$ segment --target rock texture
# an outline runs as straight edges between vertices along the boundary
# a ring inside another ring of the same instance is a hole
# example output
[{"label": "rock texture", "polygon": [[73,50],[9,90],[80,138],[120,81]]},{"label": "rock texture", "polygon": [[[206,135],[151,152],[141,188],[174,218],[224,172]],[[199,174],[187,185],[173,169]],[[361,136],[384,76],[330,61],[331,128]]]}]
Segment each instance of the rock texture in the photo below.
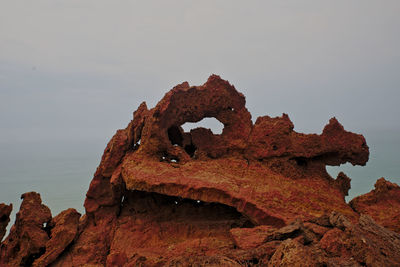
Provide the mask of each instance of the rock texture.
[{"label": "rock texture", "polygon": [[[251,116],[245,107],[244,97],[232,85],[216,76],[211,76],[203,86],[191,87],[186,83],[179,85],[170,91],[153,109],[149,110],[143,105],[138,109],[139,124],[134,120],[125,131],[118,131],[111,142],[116,152],[109,150],[104,163],[103,176],[110,176],[111,166],[117,169],[117,160],[111,162],[108,158],[120,159],[121,167],[114,175],[121,177],[128,190],[139,190],[229,205],[248,216],[253,223],[282,226],[296,217],[306,218],[319,216],[326,212],[337,210],[354,219],[357,215],[344,203],[343,196],[347,192],[341,185],[331,186],[335,182],[327,173],[325,168],[326,164],[337,165],[347,162],[363,165],[367,162],[369,153],[365,140],[362,136],[345,131],[335,118],[331,119],[321,135],[313,134],[301,134],[294,131],[292,123],[287,115],[278,118],[260,117],[253,126]],[[224,124],[222,135],[215,135],[208,129],[198,128],[186,133],[180,126],[186,122],[197,122],[205,117],[214,117]],[[136,138],[130,138],[131,134],[136,132]],[[120,151],[127,151],[124,157]],[[137,128],[143,129],[141,135]],[[140,147],[136,142],[140,139]],[[138,150],[129,151],[133,147]]]},{"label": "rock texture", "polygon": [[12,204],[8,205],[4,204],[5,203],[0,203],[0,241],[2,240],[6,232],[6,228],[10,220],[9,216],[10,216],[12,209]]},{"label": "rock texture", "polygon": [[9,235],[1,245],[0,258],[0,266],[28,266],[32,264],[35,259],[45,251],[46,244],[49,239],[48,233],[46,227],[52,217],[49,208],[41,203],[40,195],[34,192],[30,192],[22,195],[21,197],[23,200],[19,211],[16,215],[16,220],[10,231]]},{"label": "rock texture", "polygon": [[380,178],[375,184],[375,189],[368,193],[355,198],[350,202],[351,207],[357,212],[366,214],[373,218],[377,222],[381,225],[398,233],[400,233],[400,186],[394,183],[387,181],[383,178]]},{"label": "rock texture", "polygon": [[[350,178],[341,172],[335,180],[326,171],[326,165],[337,165],[348,162],[354,165],[365,165],[370,154],[364,136],[346,131],[336,119],[332,118],[320,134],[304,134],[296,132],[287,114],[274,118],[266,116],[258,118],[254,125],[245,106],[245,98],[233,86],[213,74],[203,86],[191,86],[186,82],[175,87],[151,110],[143,102],[134,113],[133,119],[125,129],[118,130],[108,144],[88,190],[84,204],[86,212],[82,217],[72,208],[53,218],[36,193],[24,193],[21,208],[11,232],[0,248],[0,266],[310,266],[396,266],[400,261],[400,235],[377,224],[369,217],[360,213],[355,204],[350,207],[344,200],[350,187]],[[225,126],[221,135],[215,134],[210,129],[198,128],[185,132],[181,126],[187,122],[197,122],[207,117],[214,117]]]},{"label": "rock texture", "polygon": [[48,228],[50,228],[50,239],[46,244],[45,253],[35,260],[33,266],[47,266],[51,263],[55,261],[58,257],[76,237],[78,232],[78,227],[80,215],[75,209],[69,209],[62,212],[58,215],[52,219]]}]

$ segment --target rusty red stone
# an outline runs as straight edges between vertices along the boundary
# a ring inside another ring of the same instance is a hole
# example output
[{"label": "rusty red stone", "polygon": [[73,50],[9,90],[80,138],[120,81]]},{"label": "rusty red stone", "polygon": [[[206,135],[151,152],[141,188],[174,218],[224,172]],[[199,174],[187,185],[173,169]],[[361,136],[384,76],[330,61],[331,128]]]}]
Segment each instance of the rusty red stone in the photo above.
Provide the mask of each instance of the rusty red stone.
[{"label": "rusty red stone", "polygon": [[[400,262],[400,235],[380,226],[360,212],[366,212],[383,225],[391,219],[381,220],[364,207],[377,203],[382,210],[397,197],[398,186],[382,180],[378,181],[375,191],[352,202],[353,209],[343,200],[350,187],[350,178],[341,172],[335,180],[326,171],[326,165],[338,165],[348,162],[354,165],[365,165],[370,154],[364,136],[346,131],[336,118],[332,118],[320,134],[304,134],[296,132],[287,114],[274,118],[267,116],[259,117],[254,124],[245,105],[245,97],[228,82],[213,74],[203,86],[191,86],[186,82],[178,85],[168,92],[154,108],[149,109],[144,101],[134,113],[133,119],[125,129],[118,130],[108,144],[86,195],[85,205],[86,213],[82,217],[72,208],[53,218],[36,193],[25,194],[17,219],[8,237],[2,244],[0,266],[17,266],[24,264],[62,266],[178,266],[199,265],[230,266],[271,266],[290,265],[300,262],[309,266],[377,265],[382,266]],[[214,134],[210,129],[198,128],[185,132],[181,125],[187,122],[196,122],[211,116],[225,125],[222,134]],[[394,222],[396,210],[387,214]],[[394,230],[393,223],[384,225]]]},{"label": "rusty red stone", "polygon": [[373,218],[379,224],[400,234],[400,186],[394,183],[389,182],[383,178],[379,178],[375,184],[375,189],[368,193],[355,198],[349,203],[352,208],[359,213],[367,214]]}]

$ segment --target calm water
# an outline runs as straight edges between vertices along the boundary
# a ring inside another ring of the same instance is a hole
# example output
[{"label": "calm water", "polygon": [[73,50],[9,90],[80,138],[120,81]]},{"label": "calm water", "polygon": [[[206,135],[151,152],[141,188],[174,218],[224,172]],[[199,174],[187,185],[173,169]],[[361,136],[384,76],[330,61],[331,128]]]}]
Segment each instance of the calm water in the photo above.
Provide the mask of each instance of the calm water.
[{"label": "calm water", "polygon": [[13,210],[11,222],[15,221],[15,214],[18,210],[21,202],[20,195],[26,192],[35,191],[41,194],[42,202],[51,209],[53,217],[66,208],[75,208],[79,213],[84,213],[83,203],[87,189],[102,155],[106,142],[97,142],[89,141],[87,142],[74,142],[68,143],[24,144],[0,145],[0,203],[13,203]]},{"label": "calm water", "polygon": [[[13,222],[21,201],[19,196],[25,192],[34,191],[41,193],[43,202],[51,209],[53,217],[66,208],[74,208],[83,213],[83,203],[87,189],[106,145],[107,140],[87,141],[63,141],[29,144],[0,144],[0,202],[13,203],[14,207],[12,221]],[[328,171],[335,177],[340,170],[344,171],[352,180],[352,187],[347,201],[360,194],[369,192],[377,179],[383,176],[394,182],[400,184],[400,158],[398,154],[400,150],[400,133],[395,131],[387,132],[372,132],[365,134],[371,153],[369,161],[365,167],[355,167],[348,164],[337,167],[328,167]]]}]

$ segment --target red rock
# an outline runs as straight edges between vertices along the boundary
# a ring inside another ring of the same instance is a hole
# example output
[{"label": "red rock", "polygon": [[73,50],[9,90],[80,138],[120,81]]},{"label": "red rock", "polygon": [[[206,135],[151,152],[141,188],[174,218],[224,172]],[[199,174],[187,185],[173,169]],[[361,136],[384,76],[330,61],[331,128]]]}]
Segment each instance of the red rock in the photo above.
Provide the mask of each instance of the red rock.
[{"label": "red rock", "polygon": [[347,196],[348,194],[348,192],[351,187],[351,179],[346,175],[342,172],[340,172],[337,177],[334,183],[339,189],[342,192],[343,196]]},{"label": "red rock", "polygon": [[271,258],[267,266],[317,266],[317,261],[312,257],[312,253],[310,249],[296,241],[291,239],[286,239],[288,240],[283,241]]},{"label": "red rock", "polygon": [[[201,157],[210,157],[215,158],[234,151],[241,152],[247,147],[247,139],[252,128],[251,116],[245,107],[245,100],[244,96],[236,91],[228,82],[221,79],[213,74],[203,86],[197,86],[190,87],[187,82],[180,84],[167,93],[157,106],[149,111],[146,117],[141,137],[141,142],[140,151],[149,155],[155,155],[157,160],[162,156],[166,156],[167,159],[175,159],[181,161],[186,161],[190,159],[190,155],[184,150],[190,150],[190,147],[195,147],[197,154]],[[186,122],[196,122],[206,117],[214,117],[225,125],[222,135],[206,135],[193,131],[193,137],[190,133],[183,135],[180,126]]]},{"label": "red rock", "polygon": [[383,226],[396,232],[400,234],[400,186],[394,183],[387,181],[383,178],[380,178],[375,184],[375,189],[368,193],[357,197],[352,200],[349,204],[356,212],[366,214],[372,217],[375,221]]},{"label": "red rock", "polygon": [[[337,213],[332,213],[329,217],[332,223],[330,226],[331,230],[327,231],[320,240],[316,235],[311,243],[303,244],[295,239],[287,239],[281,243],[270,260],[267,266],[398,266],[400,259],[400,235],[378,225],[371,219],[367,216],[361,215],[358,223],[353,224],[342,215]],[[343,229],[335,227],[338,226]]]},{"label": "red rock", "polygon": [[345,131],[342,125],[334,118],[330,120],[328,125],[326,125],[321,135],[313,134],[303,134],[293,131],[294,126],[286,113],[282,117],[270,118],[269,116],[259,117],[256,122],[251,133],[249,141],[249,156],[260,160],[264,160],[273,157],[278,157],[283,158],[288,161],[292,160],[301,166],[306,166],[315,162],[332,165],[338,165],[349,162],[355,165],[365,165],[368,160],[369,152],[366,142],[363,136]]},{"label": "red rock", "polygon": [[23,200],[19,211],[16,215],[16,219],[15,223],[11,229],[9,235],[1,245],[0,254],[0,266],[28,266],[32,264],[34,260],[44,253],[46,245],[49,239],[48,233],[46,231],[46,224],[50,222],[51,218],[51,213],[48,207],[42,204],[40,195],[34,192],[26,193],[21,196]]},{"label": "red rock", "polygon": [[133,114],[133,119],[130,123],[127,128],[128,134],[128,144],[134,148],[134,150],[138,148],[140,144],[142,131],[144,126],[145,119],[147,115],[148,111],[147,106],[145,102],[143,102]]},{"label": "red rock", "polygon": [[69,209],[60,213],[60,214],[53,218],[49,225],[51,229],[50,240],[46,244],[46,249],[44,254],[34,261],[33,265],[38,267],[43,266],[47,266],[51,263],[55,261],[60,254],[70,245],[77,235],[78,231],[78,227],[80,215],[75,209]]},{"label": "red rock", "polygon": [[400,262],[400,235],[385,228],[375,223],[369,216],[361,215],[358,224],[354,227],[346,229],[348,237],[350,236],[348,246],[352,253],[353,258],[359,262],[364,263],[368,266],[397,266]]},{"label": "red rock", "polygon": [[309,230],[313,233],[318,237],[321,238],[326,232],[330,230],[329,228],[312,223],[308,222],[305,222],[304,225],[305,228]]},{"label": "red rock", "polygon": [[192,257],[182,257],[178,259],[171,260],[165,263],[166,266],[201,266],[220,267],[218,266],[227,267],[239,267],[244,266],[231,259],[223,256],[196,256]]},{"label": "red rock", "polygon": [[[86,214],[80,218],[75,211],[67,211],[52,219],[47,232],[42,229],[33,229],[31,233],[43,231],[46,235],[39,245],[39,252],[29,251],[23,260],[6,256],[0,260],[9,266],[17,266],[22,262],[53,266],[286,266],[355,266],[359,265],[390,266],[399,261],[399,235],[378,225],[370,219],[355,212],[343,199],[350,187],[350,178],[341,172],[335,180],[326,172],[326,165],[337,165],[347,162],[364,166],[370,153],[363,136],[346,131],[334,117],[320,134],[304,134],[295,132],[293,124],[287,115],[275,118],[259,117],[254,125],[245,106],[245,98],[233,86],[213,74],[203,86],[191,86],[186,82],[175,87],[151,110],[142,102],[126,129],[118,130],[108,144],[86,195],[85,206]],[[210,129],[198,128],[186,133],[181,126],[187,122],[196,122],[207,117],[214,117],[225,125],[221,135],[213,134]],[[21,245],[25,238],[16,230],[24,227],[18,222],[2,246],[0,255],[11,255],[13,236]],[[378,191],[392,196],[393,187],[386,183]],[[25,203],[20,212],[25,213]]]},{"label": "red rock", "polygon": [[2,240],[6,232],[6,229],[8,224],[10,220],[9,216],[10,216],[12,209],[12,204],[8,205],[4,204],[5,203],[0,203],[0,241]]},{"label": "red rock", "polygon": [[72,246],[69,246],[52,265],[53,266],[84,266],[86,263],[89,266],[95,266],[97,265],[102,266],[105,264],[107,256],[109,252],[110,245],[114,232],[117,212],[114,207],[102,207],[97,211],[95,216],[91,215],[87,217],[80,227],[79,235],[75,240]]},{"label": "red rock", "polygon": [[266,238],[274,232],[275,228],[272,228],[268,226],[257,226],[259,227],[249,228],[234,228],[230,230],[236,246],[241,249],[245,249],[243,250],[255,248],[265,243]]},{"label": "red rock", "polygon": [[333,228],[325,233],[325,234],[319,242],[320,247],[326,251],[331,256],[336,257],[340,257],[344,255],[349,258],[350,258],[350,254],[347,250],[345,244],[346,235],[343,231],[337,228]]},{"label": "red rock", "polygon": [[215,203],[199,203],[193,200],[171,197],[158,194],[135,191],[128,193],[125,197],[122,209],[117,222],[113,239],[110,248],[110,253],[106,261],[110,265],[116,262],[120,264],[126,258],[126,264],[136,265],[139,261],[149,265],[165,264],[170,261],[177,261],[181,262],[185,259],[189,260],[200,255],[217,256],[223,251],[233,250],[234,242],[230,232],[231,227],[240,227],[244,225],[250,225],[247,219],[233,208]]},{"label": "red rock", "polygon": [[[128,190],[138,190],[158,193],[210,202],[216,202],[231,206],[248,216],[254,223],[281,226],[298,217],[305,219],[336,210],[351,218],[357,217],[342,199],[347,190],[339,176],[338,186],[332,186],[333,179],[326,173],[325,164],[335,165],[349,161],[354,164],[365,164],[368,158],[368,148],[362,136],[347,132],[334,118],[325,128],[322,135],[308,135],[296,133],[287,115],[277,118],[261,117],[253,127],[246,107],[243,95],[237,92],[233,86],[214,75],[203,86],[191,87],[186,83],[179,85],[165,95],[155,108],[145,112],[140,120],[144,123],[141,139],[141,144],[136,152],[126,154],[122,162],[121,175]],[[221,135],[213,135],[211,131],[199,128],[185,134],[180,126],[186,122],[199,121],[205,117],[214,117],[222,122],[225,127]]]},{"label": "red rock", "polygon": [[[375,223],[370,217],[361,214],[358,224],[349,225],[344,228],[344,233],[339,240],[337,237],[333,242],[342,243],[341,245],[336,245],[336,247],[340,247],[340,257],[349,259],[351,258],[358,262],[359,264],[369,266],[397,266],[400,261],[400,235],[385,228]],[[342,251],[344,247],[347,251]]]},{"label": "red rock", "polygon": [[[67,256],[75,264],[82,262],[85,256],[78,251],[85,251],[87,262],[94,264],[103,263],[106,256],[109,264],[121,264],[125,260],[135,265],[138,261],[150,264],[158,264],[182,255],[182,249],[191,248],[196,241],[207,245],[203,248],[194,248],[186,257],[194,257],[204,249],[208,252],[226,250],[235,244],[229,231],[233,227],[225,222],[224,231],[215,225],[204,232],[200,225],[209,225],[210,221],[199,219],[194,225],[189,214],[181,214],[182,226],[178,226],[169,212],[161,217],[149,214],[150,210],[158,210],[162,207],[171,213],[175,205],[163,207],[163,201],[151,205],[152,209],[145,208],[157,195],[146,195],[146,192],[208,203],[220,203],[223,210],[233,207],[252,223],[280,227],[296,218],[313,218],[336,209],[352,218],[357,216],[343,201],[343,194],[337,186],[332,186],[333,179],[325,172],[325,161],[333,161],[333,156],[322,156],[336,153],[344,159],[336,160],[343,163],[345,157],[353,163],[365,164],[369,152],[362,136],[346,132],[334,119],[321,136],[298,134],[289,129],[287,133],[294,145],[289,147],[284,157],[271,153],[269,157],[264,157],[262,164],[250,151],[262,141],[262,136],[254,134],[255,130],[262,132],[265,126],[252,125],[250,114],[245,107],[245,97],[227,82],[214,75],[202,86],[190,87],[187,82],[176,86],[150,111],[143,102],[134,114],[134,118],[124,130],[119,130],[108,144],[99,167],[88,191],[85,205],[88,216],[88,224]],[[214,135],[211,131],[200,128],[184,133],[181,124],[199,121],[205,117],[214,117],[225,125],[221,135]],[[160,225],[160,220],[176,239],[169,240],[159,239],[161,228],[152,225]],[[185,226],[192,226],[193,234],[181,236],[173,233],[175,228],[184,227],[180,230],[184,232]],[[105,246],[95,251],[87,246],[99,242],[98,235],[107,237],[101,241]],[[276,160],[283,166],[290,166],[291,176],[275,167]],[[127,198],[136,198],[144,194],[141,204],[132,204]],[[305,141],[311,143],[316,141],[320,143],[318,147],[302,147]],[[278,138],[285,124],[271,132]],[[169,255],[158,259],[165,251],[165,246],[172,248]],[[100,218],[107,218],[107,229],[102,228]],[[302,166],[301,161],[292,157],[304,157],[308,165]],[[197,209],[191,205],[186,212]],[[133,214],[130,209],[143,211]],[[351,146],[342,140],[351,140]],[[115,215],[104,213],[108,209]],[[292,123],[286,118],[287,124]]]},{"label": "red rock", "polygon": [[128,147],[128,136],[126,130],[118,130],[116,134],[112,138],[108,144],[105,150],[99,167],[101,170],[101,175],[105,177],[110,177],[115,169],[119,164],[124,156]]}]

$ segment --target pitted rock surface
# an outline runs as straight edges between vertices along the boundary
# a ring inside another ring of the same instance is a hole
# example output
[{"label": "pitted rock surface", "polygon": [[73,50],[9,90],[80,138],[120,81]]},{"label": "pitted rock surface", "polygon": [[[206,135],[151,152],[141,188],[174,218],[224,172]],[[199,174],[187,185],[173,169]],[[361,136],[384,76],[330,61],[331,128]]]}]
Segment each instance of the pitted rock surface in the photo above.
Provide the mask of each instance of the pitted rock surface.
[{"label": "pitted rock surface", "polygon": [[12,204],[8,205],[4,204],[5,203],[0,203],[0,241],[2,240],[6,232],[6,229],[8,224],[10,220],[10,217],[9,219],[12,209]]},{"label": "pitted rock surface", "polygon": [[[134,113],[133,119],[125,129],[118,130],[108,144],[88,190],[84,205],[87,212],[82,217],[72,208],[53,218],[36,193],[26,193],[17,219],[9,235],[0,248],[0,266],[220,266],[291,266],[298,263],[302,266],[391,266],[400,260],[399,235],[377,224],[370,218],[360,214],[362,205],[352,205],[355,211],[343,200],[350,188],[350,178],[341,172],[335,180],[326,171],[326,165],[338,165],[348,162],[354,165],[365,165],[370,154],[364,136],[349,132],[333,117],[319,135],[297,133],[287,114],[274,118],[267,116],[259,117],[254,124],[245,105],[245,97],[228,82],[213,74],[204,85],[191,87],[186,81],[170,90],[154,108],[149,109],[144,101]],[[225,126],[221,134],[214,134],[210,129],[198,128],[185,132],[181,126],[187,122],[196,122],[212,116]],[[397,192],[390,183],[379,182],[378,191],[386,192],[391,199],[397,195],[387,192]],[[388,217],[396,216],[392,212]]]},{"label": "pitted rock surface", "polygon": [[46,244],[49,239],[46,227],[52,218],[51,213],[48,207],[42,204],[41,198],[39,194],[34,192],[30,192],[22,195],[21,197],[23,200],[19,211],[16,216],[16,220],[10,231],[9,235],[1,245],[0,254],[0,266],[30,266],[36,258],[38,258],[45,250]]},{"label": "pitted rock surface", "polygon": [[350,205],[356,212],[365,214],[370,216],[377,222],[383,226],[396,232],[400,234],[400,186],[394,183],[389,182],[383,178],[379,178],[375,184],[375,189],[368,193],[357,197],[353,199],[350,203]]}]

